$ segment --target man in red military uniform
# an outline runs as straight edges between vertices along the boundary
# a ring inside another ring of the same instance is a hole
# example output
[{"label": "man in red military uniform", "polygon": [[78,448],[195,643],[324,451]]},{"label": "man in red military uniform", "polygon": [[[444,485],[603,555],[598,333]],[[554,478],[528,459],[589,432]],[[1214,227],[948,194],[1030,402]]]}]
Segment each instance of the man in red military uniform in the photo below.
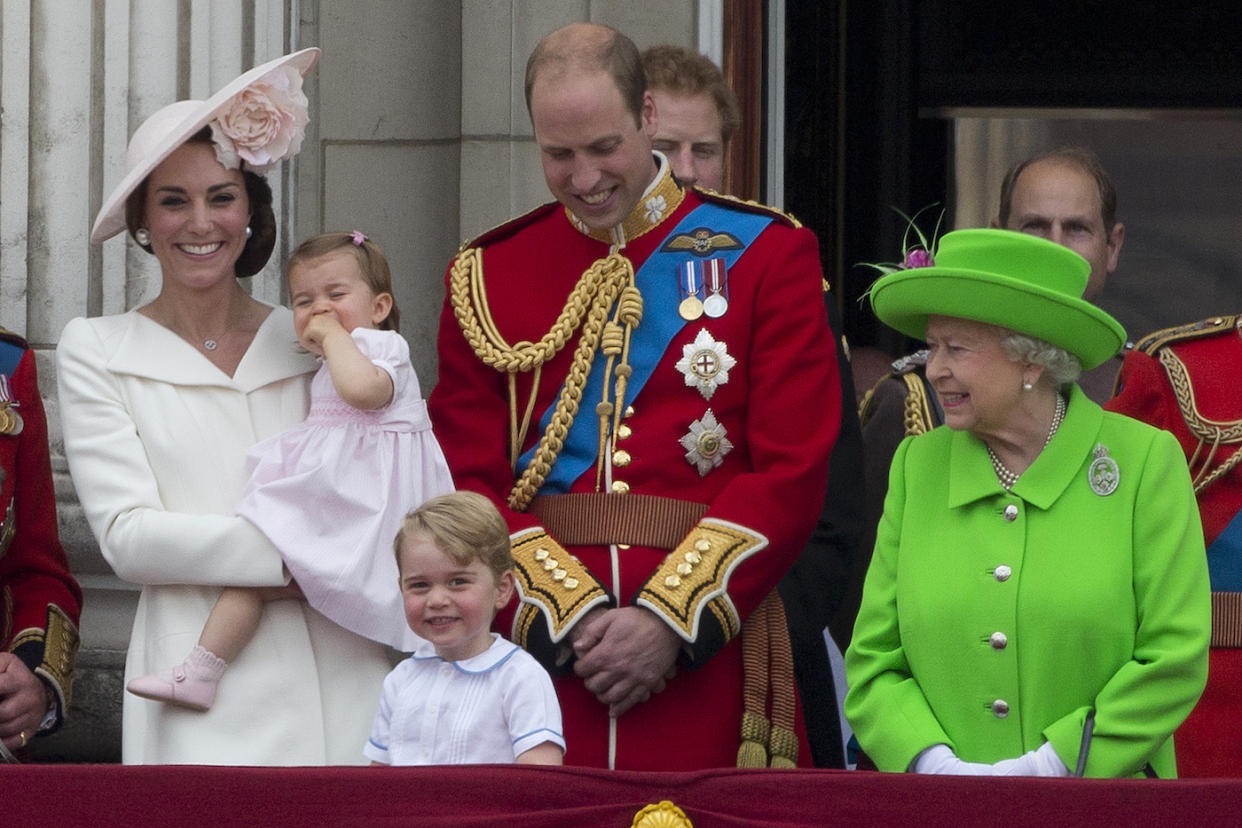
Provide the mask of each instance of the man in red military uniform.
[{"label": "man in red military uniform", "polygon": [[439,338],[440,380],[431,398],[432,418],[458,486],[487,493],[500,504],[511,526],[521,601],[507,630],[555,674],[565,722],[566,763],[631,769],[678,769],[746,765],[810,765],[797,711],[784,615],[774,589],[807,541],[822,503],[841,402],[834,347],[821,296],[821,277],[815,236],[778,212],[681,187],[651,147],[657,116],[633,42],[607,27],[577,23],[546,36],[527,62],[527,98],[549,188],[558,199],[467,244],[451,265]]},{"label": "man in red military uniform", "polygon": [[0,748],[0,756],[8,760],[21,753],[33,736],[57,729],[67,709],[78,641],[77,624],[82,600],[79,586],[69,573],[66,556],[59,542],[44,409],[38,388],[34,355],[21,338],[0,327]]},{"label": "man in red military uniform", "polygon": [[1213,620],[1208,682],[1200,701],[1175,736],[1179,777],[1242,777],[1242,468],[1237,468],[1242,458],[1242,386],[1236,378],[1242,362],[1242,316],[1224,316],[1152,333],[1127,354],[1120,373],[1118,395],[1103,406],[1173,432],[1187,455],[1204,531],[1212,593]]}]

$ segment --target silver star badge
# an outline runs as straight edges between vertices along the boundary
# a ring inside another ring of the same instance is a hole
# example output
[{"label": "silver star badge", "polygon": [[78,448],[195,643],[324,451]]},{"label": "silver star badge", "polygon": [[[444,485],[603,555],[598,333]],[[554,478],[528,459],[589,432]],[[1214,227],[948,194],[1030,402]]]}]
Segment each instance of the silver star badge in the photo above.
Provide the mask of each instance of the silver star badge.
[{"label": "silver star badge", "polygon": [[692,344],[683,345],[683,356],[674,366],[683,373],[686,387],[697,387],[705,400],[710,400],[718,386],[725,384],[729,381],[728,371],[737,365],[735,358],[728,354],[725,343],[716,341],[704,327],[698,334]]},{"label": "silver star badge", "polygon": [[690,464],[696,466],[701,477],[705,475],[714,468],[720,466],[724,458],[733,448],[733,444],[727,439],[725,428],[717,421],[713,412],[709,408],[702,418],[691,423],[689,431],[678,440],[686,451],[685,457]]}]

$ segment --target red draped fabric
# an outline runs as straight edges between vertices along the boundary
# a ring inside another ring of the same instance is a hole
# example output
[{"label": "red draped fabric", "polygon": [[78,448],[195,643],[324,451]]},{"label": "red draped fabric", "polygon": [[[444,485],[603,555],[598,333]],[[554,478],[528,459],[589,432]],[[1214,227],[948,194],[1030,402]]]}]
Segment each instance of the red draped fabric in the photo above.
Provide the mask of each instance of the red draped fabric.
[{"label": "red draped fabric", "polygon": [[862,826],[889,825],[952,826],[986,824],[1013,826],[1096,825],[1235,825],[1242,810],[1242,782],[1227,780],[1090,780],[990,779],[816,770],[721,770],[685,773],[614,772],[577,768],[529,768],[518,766],[450,766],[423,768],[254,768],[186,766],[0,765],[0,824],[17,826],[140,825],[250,825],[487,826],[627,827],[644,805],[672,800],[698,828],[721,826]]}]

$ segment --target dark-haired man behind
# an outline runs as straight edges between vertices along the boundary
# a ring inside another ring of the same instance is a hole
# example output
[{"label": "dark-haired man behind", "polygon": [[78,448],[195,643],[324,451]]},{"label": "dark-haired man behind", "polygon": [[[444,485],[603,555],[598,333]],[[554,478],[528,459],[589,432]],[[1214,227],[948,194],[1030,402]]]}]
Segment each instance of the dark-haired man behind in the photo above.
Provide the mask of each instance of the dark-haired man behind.
[{"label": "dark-haired man behind", "polygon": [[[861,436],[854,405],[842,405],[840,431],[832,452],[827,496],[812,539],[779,587],[787,617],[795,667],[813,757],[817,767],[844,767],[838,702],[838,694],[822,632],[829,626],[834,643],[842,653],[850,642],[867,556],[858,565],[858,544],[863,525],[864,491],[856,477],[863,464]],[[679,181],[718,191],[724,191],[724,161],[728,145],[741,120],[736,97],[719,68],[708,58],[684,46],[660,45],[643,51],[644,68],[659,117],[653,147],[665,154]],[[837,357],[843,402],[854,399],[854,385],[844,338],[837,336]],[[830,328],[842,331],[840,313],[824,282]]]},{"label": "dark-haired man behind", "polygon": [[[1116,217],[1117,196],[1112,180],[1094,152],[1081,147],[1065,147],[1031,157],[1011,167],[1002,183],[999,212],[991,225],[1047,238],[1084,256],[1091,267],[1083,298],[1096,304],[1105,288],[1107,279],[1116,269],[1124,239],[1125,227]],[[1111,397],[1120,363],[1121,355],[1082,375],[1077,382],[1092,400],[1102,403]]]},{"label": "dark-haired man behind", "polygon": [[708,58],[688,48],[669,45],[659,45],[647,49],[642,56],[648,87],[656,106],[658,117],[653,147],[668,158],[673,173],[681,183],[723,192],[726,152],[730,141],[740,124],[740,112],[736,96],[718,67]]}]

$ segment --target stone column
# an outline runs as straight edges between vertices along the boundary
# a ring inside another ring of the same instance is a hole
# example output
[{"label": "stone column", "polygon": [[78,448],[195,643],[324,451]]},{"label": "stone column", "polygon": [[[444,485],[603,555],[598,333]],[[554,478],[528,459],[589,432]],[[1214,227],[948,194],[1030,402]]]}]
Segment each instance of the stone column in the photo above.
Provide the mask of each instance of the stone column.
[{"label": "stone column", "polygon": [[[89,243],[89,232],[100,204],[123,175],[128,136],[152,112],[177,99],[206,97],[244,69],[294,49],[296,0],[105,0],[89,3],[78,0],[5,0],[0,7],[0,315],[0,324],[25,334],[36,350],[48,415],[62,538],[73,570],[84,587],[83,638],[71,715],[61,734],[35,742],[38,758],[89,761],[119,761],[121,671],[139,588],[118,579],[101,556],[79,506],[64,458],[51,356],[62,327],[74,316],[118,313],[149,301],[159,290],[159,272],[155,259],[121,236],[96,246]],[[254,294],[268,302],[281,300],[279,255],[251,282]],[[283,205],[288,193],[287,169],[270,174],[285,246],[295,219]]]}]

